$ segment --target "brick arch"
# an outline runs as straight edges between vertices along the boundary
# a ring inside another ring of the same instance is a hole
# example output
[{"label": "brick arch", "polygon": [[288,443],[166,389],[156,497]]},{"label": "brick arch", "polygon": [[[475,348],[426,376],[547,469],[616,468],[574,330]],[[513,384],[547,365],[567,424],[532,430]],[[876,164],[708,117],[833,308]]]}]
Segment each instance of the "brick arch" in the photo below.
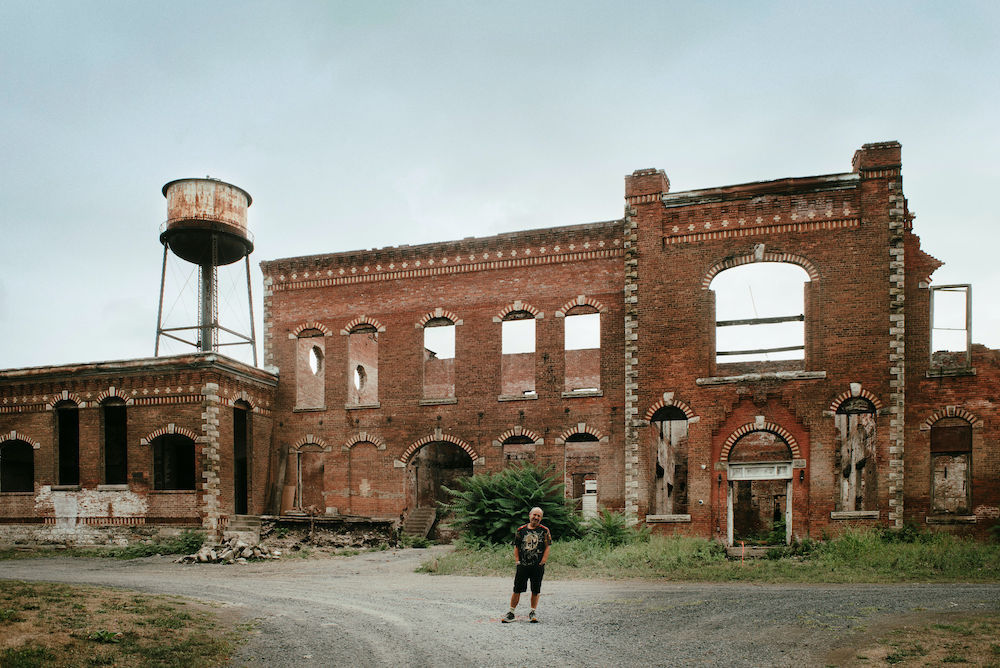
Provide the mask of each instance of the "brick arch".
[{"label": "brick arch", "polygon": [[498,436],[493,442],[497,445],[503,445],[506,440],[513,437],[519,437],[521,436],[530,438],[535,444],[542,442],[542,436],[538,433],[532,430],[524,428],[520,426],[516,426],[513,428],[507,430]]},{"label": "brick arch", "polygon": [[168,424],[155,430],[139,440],[139,445],[148,445],[156,438],[165,434],[175,434],[184,436],[195,442],[203,442],[207,440],[204,436],[200,435],[189,429],[182,427],[177,427],[173,422]]},{"label": "brick arch", "polygon": [[683,401],[671,398],[662,398],[650,406],[645,413],[645,420],[650,421],[655,413],[661,408],[672,406],[677,408],[684,412],[685,415],[689,420],[697,416],[691,407]]},{"label": "brick arch", "polygon": [[747,264],[759,262],[767,262],[793,264],[803,268],[807,273],[810,280],[818,280],[820,276],[818,271],[812,261],[803,256],[789,253],[763,252],[759,257],[757,253],[752,252],[745,255],[725,259],[713,265],[707,272],[702,280],[702,290],[708,290],[714,277],[723,271]]},{"label": "brick arch", "polygon": [[378,333],[385,332],[386,328],[381,322],[376,319],[366,315],[361,315],[348,322],[340,332],[341,335],[348,335],[357,327],[363,325],[374,327]]},{"label": "brick arch", "polygon": [[537,319],[542,319],[545,315],[535,307],[527,303],[520,300],[517,300],[504,306],[493,318],[495,322],[502,321],[508,315],[515,312],[524,311],[530,313]]},{"label": "brick arch", "polygon": [[728,456],[732,448],[741,437],[752,432],[759,431],[765,431],[778,436],[784,440],[788,445],[791,451],[793,459],[801,459],[801,453],[797,441],[792,434],[779,425],[769,422],[760,423],[754,422],[750,422],[740,427],[731,433],[724,443],[720,455],[720,461],[724,462],[728,462]]},{"label": "brick arch", "polygon": [[252,412],[259,412],[258,402],[254,397],[243,390],[242,390],[230,396],[224,398],[219,402],[223,405],[231,407],[235,407],[236,403],[240,401],[247,403],[250,407]]},{"label": "brick arch", "polygon": [[966,420],[973,428],[979,428],[983,426],[983,420],[973,413],[961,407],[952,405],[941,408],[935,411],[920,425],[919,430],[924,431],[930,430],[934,423],[942,419],[952,417],[960,418]]},{"label": "brick arch", "polygon": [[[876,410],[882,410],[883,404],[877,396],[868,390],[861,388],[858,394],[856,395],[866,399],[872,403]],[[844,401],[855,396],[850,389],[838,395],[831,403],[828,410],[836,412]]]},{"label": "brick arch", "polygon": [[311,329],[315,329],[321,331],[325,337],[332,336],[332,331],[325,325],[319,322],[313,321],[306,321],[296,326],[290,333],[289,338],[299,338],[302,332]]},{"label": "brick arch", "polygon": [[386,443],[380,436],[367,432],[362,431],[348,439],[348,440],[342,447],[342,451],[348,451],[359,443],[368,442],[374,444],[378,450],[386,450]]},{"label": "brick arch", "polygon": [[57,404],[64,401],[72,401],[80,408],[86,407],[86,402],[77,394],[64,389],[61,392],[54,395],[50,401],[46,403],[46,410],[54,410],[56,405]]},{"label": "brick arch", "polygon": [[596,309],[598,312],[603,313],[607,311],[607,307],[599,301],[591,297],[584,295],[580,295],[562,305],[555,313],[555,317],[565,317],[566,313],[573,308],[579,306],[590,306]]},{"label": "brick arch", "polygon": [[27,442],[33,449],[38,450],[41,446],[39,442],[31,438],[26,435],[15,430],[11,430],[10,432],[4,434],[0,434],[0,443],[17,440]]},{"label": "brick arch", "polygon": [[321,438],[312,434],[306,434],[294,442],[289,451],[297,451],[308,445],[314,445],[319,447],[324,451],[330,451],[330,448],[325,441]]},{"label": "brick arch", "polygon": [[431,320],[438,318],[445,318],[449,320],[456,326],[463,324],[463,321],[452,311],[438,307],[427,313],[420,318],[415,325],[415,328],[422,328]]},{"label": "brick arch", "polygon": [[434,434],[428,435],[412,443],[404,452],[398,460],[404,464],[407,464],[414,454],[422,447],[430,443],[437,442],[448,442],[458,446],[470,456],[474,464],[480,457],[476,452],[472,445],[461,439],[442,432],[438,429]]},{"label": "brick arch", "polygon": [[606,437],[597,429],[585,423],[578,423],[578,424],[564,431],[555,440],[556,444],[562,444],[569,438],[574,435],[581,434],[588,434],[593,436],[599,441],[605,441]]},{"label": "brick arch", "polygon": [[118,398],[123,400],[126,405],[133,405],[135,400],[118,387],[111,386],[107,389],[98,394],[95,403],[99,404],[109,398]]}]

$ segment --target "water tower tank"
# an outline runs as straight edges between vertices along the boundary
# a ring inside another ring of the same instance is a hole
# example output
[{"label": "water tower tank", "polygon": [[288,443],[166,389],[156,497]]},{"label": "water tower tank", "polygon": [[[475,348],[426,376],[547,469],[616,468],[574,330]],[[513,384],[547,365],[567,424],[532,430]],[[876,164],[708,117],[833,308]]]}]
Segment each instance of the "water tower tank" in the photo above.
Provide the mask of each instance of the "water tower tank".
[{"label": "water tower tank", "polygon": [[[173,253],[186,261],[200,265],[227,265],[246,257],[253,249],[252,237],[247,227],[247,210],[252,201],[250,195],[241,188],[217,179],[205,178],[191,178],[171,181],[163,186],[162,191],[167,200],[167,218],[160,235],[160,241],[168,246]],[[212,246],[213,235],[216,243],[216,253],[213,259]]]}]

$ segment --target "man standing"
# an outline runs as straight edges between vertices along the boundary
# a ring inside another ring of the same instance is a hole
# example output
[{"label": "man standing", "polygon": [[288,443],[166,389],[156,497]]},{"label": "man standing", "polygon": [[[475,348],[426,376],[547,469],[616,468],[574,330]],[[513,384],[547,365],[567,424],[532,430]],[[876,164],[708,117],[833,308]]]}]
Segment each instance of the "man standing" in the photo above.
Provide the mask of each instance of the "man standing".
[{"label": "man standing", "polygon": [[548,559],[552,540],[549,529],[540,523],[544,513],[538,506],[529,511],[529,522],[516,530],[514,544],[514,557],[517,565],[509,611],[501,618],[501,622],[508,623],[515,621],[515,610],[519,602],[521,593],[525,592],[529,581],[531,585],[530,611],[528,618],[530,622],[535,623],[539,621],[536,613],[545,565]]}]

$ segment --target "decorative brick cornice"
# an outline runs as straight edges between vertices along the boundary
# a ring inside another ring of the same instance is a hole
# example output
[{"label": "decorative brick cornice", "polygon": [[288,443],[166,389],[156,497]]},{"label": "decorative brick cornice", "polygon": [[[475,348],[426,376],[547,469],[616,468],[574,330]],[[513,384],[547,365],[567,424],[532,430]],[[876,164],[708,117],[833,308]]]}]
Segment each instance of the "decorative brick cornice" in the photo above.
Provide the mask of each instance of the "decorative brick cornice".
[{"label": "decorative brick cornice", "polygon": [[534,318],[539,319],[544,318],[544,314],[537,308],[527,303],[520,300],[517,300],[504,306],[493,318],[494,322],[500,322],[509,314],[523,311],[531,314]]},{"label": "decorative brick cornice", "polygon": [[603,313],[607,311],[607,307],[599,301],[585,295],[580,295],[562,305],[554,314],[555,317],[564,317],[568,311],[578,306],[589,306],[597,310],[598,312]]},{"label": "decorative brick cornice", "polygon": [[[578,246],[572,243],[565,247],[559,244],[552,247],[543,246],[534,251],[529,248],[522,252],[528,257],[521,256],[510,259],[486,259],[507,255],[501,251],[476,255],[445,257],[438,261],[430,260],[427,264],[434,262],[436,266],[426,266],[419,260],[411,264],[407,262],[396,264],[357,267],[321,270],[306,272],[302,275],[295,273],[289,275],[279,274],[269,288],[274,291],[282,291],[406,279],[484,271],[502,270],[559,263],[576,262],[623,256],[617,240],[608,243],[602,240],[595,243],[585,242],[578,248],[588,246],[596,249],[571,252],[562,251]],[[508,255],[517,255],[515,250]]]},{"label": "decorative brick cornice", "polygon": [[720,461],[727,462],[730,451],[738,440],[749,433],[761,431],[767,432],[775,435],[782,439],[791,449],[793,459],[800,459],[801,455],[799,445],[793,435],[782,427],[774,423],[764,421],[748,423],[738,428],[730,434],[724,443],[720,455]]},{"label": "decorative brick cornice", "polygon": [[314,321],[307,321],[296,326],[289,334],[289,338],[292,339],[297,338],[305,331],[314,329],[322,332],[324,336],[332,336],[333,332],[327,326],[322,323]]},{"label": "decorative brick cornice", "polygon": [[496,439],[493,440],[493,445],[497,446],[501,446],[509,439],[515,437],[525,437],[529,438],[535,443],[541,443],[542,439],[541,435],[534,431],[520,426],[516,426],[499,435]]},{"label": "decorative brick cornice", "polygon": [[404,452],[398,460],[404,464],[407,464],[414,454],[423,446],[435,442],[447,442],[458,446],[469,455],[474,463],[480,459],[472,445],[461,439],[443,432],[439,427],[433,434],[424,437],[412,443]]},{"label": "decorative brick cornice", "polygon": [[339,333],[342,335],[348,335],[356,328],[360,326],[366,326],[375,328],[377,332],[385,332],[386,330],[385,326],[375,319],[366,315],[362,315],[353,319],[344,326]]},{"label": "decorative brick cornice", "polygon": [[148,445],[157,437],[167,434],[174,434],[184,436],[196,442],[207,442],[207,436],[199,435],[191,430],[184,427],[177,427],[173,422],[168,424],[155,430],[146,436],[140,439],[139,445]]},{"label": "decorative brick cornice", "polygon": [[342,447],[342,451],[348,451],[356,445],[358,444],[367,442],[373,444],[379,450],[386,450],[386,443],[379,435],[362,431],[351,437]]},{"label": "decorative brick cornice", "polygon": [[970,424],[973,428],[981,428],[984,424],[983,420],[978,416],[972,412],[959,406],[949,405],[935,411],[927,418],[923,422],[919,428],[922,431],[929,431],[936,422],[945,418],[959,418],[964,420]]},{"label": "decorative brick cornice", "polygon": [[[719,230],[707,231],[713,223],[706,223],[700,226],[689,223],[686,227],[690,229],[690,233],[664,236],[664,242],[668,245],[754,236],[841,229],[856,228],[860,226],[860,218],[848,218],[814,222],[774,224],[749,227],[726,228]],[[704,231],[698,232],[692,231],[698,227],[702,227]]]},{"label": "decorative brick cornice", "polygon": [[438,307],[424,315],[415,323],[415,328],[419,329],[424,327],[430,321],[434,319],[443,318],[449,320],[456,326],[464,324],[463,322],[454,312],[441,308],[443,307]]},{"label": "decorative brick cornice", "polygon": [[725,259],[715,264],[707,271],[702,280],[702,290],[708,290],[714,277],[723,271],[747,264],[762,262],[784,263],[798,265],[806,271],[812,281],[819,279],[819,273],[815,266],[808,258],[795,254],[763,251],[759,252],[755,251],[744,255]]},{"label": "decorative brick cornice", "polygon": [[31,438],[25,434],[16,430],[12,430],[9,432],[4,434],[0,434],[0,443],[17,440],[28,443],[34,449],[40,449],[41,446],[39,442]]}]

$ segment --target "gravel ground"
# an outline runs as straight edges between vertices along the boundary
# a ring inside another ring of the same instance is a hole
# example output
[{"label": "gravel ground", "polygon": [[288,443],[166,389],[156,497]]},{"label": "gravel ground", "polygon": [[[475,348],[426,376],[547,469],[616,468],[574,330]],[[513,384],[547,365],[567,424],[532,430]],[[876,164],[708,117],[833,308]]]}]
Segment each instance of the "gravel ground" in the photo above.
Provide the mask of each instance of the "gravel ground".
[{"label": "gravel ground", "polygon": [[111,585],[149,592],[177,594],[224,603],[242,617],[255,620],[255,630],[234,659],[232,665],[305,666],[357,665],[462,666],[752,665],[757,666],[825,665],[834,650],[852,645],[873,628],[885,628],[898,616],[1000,610],[1000,585],[790,585],[662,584],[656,582],[546,579],[536,625],[526,622],[527,596],[523,596],[516,624],[498,623],[510,593],[511,578],[438,576],[412,573],[417,564],[448,547],[429,548],[365,553],[349,558],[277,561],[240,565],[180,565],[163,556],[129,561],[51,558],[0,562],[0,578]]}]

